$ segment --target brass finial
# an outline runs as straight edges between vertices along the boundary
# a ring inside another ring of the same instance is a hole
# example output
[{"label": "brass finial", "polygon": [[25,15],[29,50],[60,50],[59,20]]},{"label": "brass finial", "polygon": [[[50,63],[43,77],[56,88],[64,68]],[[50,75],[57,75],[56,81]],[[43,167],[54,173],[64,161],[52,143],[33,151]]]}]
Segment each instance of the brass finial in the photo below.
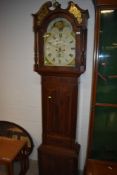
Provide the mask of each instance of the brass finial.
[{"label": "brass finial", "polygon": [[59,2],[55,0],[52,0],[52,6],[55,8],[59,8],[61,6]]}]

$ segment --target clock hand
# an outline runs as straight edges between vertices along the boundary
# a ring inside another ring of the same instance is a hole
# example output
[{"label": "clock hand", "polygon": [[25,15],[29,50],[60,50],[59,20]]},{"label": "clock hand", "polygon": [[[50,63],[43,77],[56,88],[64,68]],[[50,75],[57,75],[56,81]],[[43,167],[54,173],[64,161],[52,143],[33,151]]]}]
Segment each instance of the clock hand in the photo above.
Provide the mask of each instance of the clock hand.
[{"label": "clock hand", "polygon": [[57,48],[56,44],[51,43],[53,42],[48,42],[48,44],[55,48]]}]

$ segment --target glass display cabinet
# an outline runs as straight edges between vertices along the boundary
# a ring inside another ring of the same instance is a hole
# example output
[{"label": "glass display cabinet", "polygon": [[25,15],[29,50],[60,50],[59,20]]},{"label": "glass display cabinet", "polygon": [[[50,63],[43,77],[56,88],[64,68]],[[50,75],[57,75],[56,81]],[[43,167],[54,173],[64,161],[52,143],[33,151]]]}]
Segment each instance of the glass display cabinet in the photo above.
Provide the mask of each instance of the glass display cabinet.
[{"label": "glass display cabinet", "polygon": [[88,149],[87,154],[85,174],[88,175],[117,175],[117,1],[113,0],[94,0],[96,14],[95,19],[95,35],[94,58],[94,69],[93,78],[92,97],[92,101],[91,112],[89,132]]}]

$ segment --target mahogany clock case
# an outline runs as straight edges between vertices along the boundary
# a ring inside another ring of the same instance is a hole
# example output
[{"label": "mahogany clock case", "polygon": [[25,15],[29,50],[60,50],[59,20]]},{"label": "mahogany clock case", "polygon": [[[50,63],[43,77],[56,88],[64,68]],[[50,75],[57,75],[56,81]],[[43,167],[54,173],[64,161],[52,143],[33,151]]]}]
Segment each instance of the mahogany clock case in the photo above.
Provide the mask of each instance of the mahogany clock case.
[{"label": "mahogany clock case", "polygon": [[[76,141],[76,129],[77,113],[78,83],[78,77],[85,71],[86,65],[87,22],[88,18],[88,11],[82,9],[77,5],[70,1],[66,9],[62,9],[60,4],[57,1],[54,5],[50,2],[45,3],[36,14],[33,14],[34,24],[33,22],[35,40],[35,44],[34,49],[35,53],[34,60],[34,69],[37,73],[41,75],[42,101],[42,143],[38,149],[39,171],[40,175],[77,175],[78,171],[78,158],[79,154],[80,146]],[[68,35],[68,39],[65,38],[66,32]]]}]

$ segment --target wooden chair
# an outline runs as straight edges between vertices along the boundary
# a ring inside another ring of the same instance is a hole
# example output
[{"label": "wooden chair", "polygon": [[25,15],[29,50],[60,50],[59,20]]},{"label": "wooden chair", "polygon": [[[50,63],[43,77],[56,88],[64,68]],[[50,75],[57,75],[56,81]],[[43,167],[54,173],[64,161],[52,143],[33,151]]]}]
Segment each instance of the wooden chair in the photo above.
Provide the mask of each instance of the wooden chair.
[{"label": "wooden chair", "polygon": [[14,162],[19,162],[21,170],[20,171],[20,175],[25,175],[29,167],[29,156],[31,153],[33,149],[33,141],[31,137],[27,131],[22,127],[14,123],[6,121],[0,121],[0,165],[3,165],[7,167],[7,169],[8,175],[14,175],[14,166],[13,168]]}]

